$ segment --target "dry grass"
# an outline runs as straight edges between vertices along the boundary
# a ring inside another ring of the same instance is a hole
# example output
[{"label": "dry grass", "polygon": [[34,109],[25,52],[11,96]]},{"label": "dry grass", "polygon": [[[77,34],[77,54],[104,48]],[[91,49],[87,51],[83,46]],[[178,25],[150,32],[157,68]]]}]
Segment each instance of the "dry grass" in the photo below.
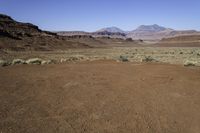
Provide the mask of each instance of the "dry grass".
[{"label": "dry grass", "polygon": [[83,61],[104,60],[110,60],[123,61],[125,60],[131,62],[141,62],[141,60],[146,61],[144,62],[154,61],[162,63],[177,64],[184,64],[187,60],[191,60],[196,62],[195,64],[196,66],[200,66],[200,57],[199,59],[200,48],[163,48],[147,47],[143,48],[135,47],[117,47],[115,48],[106,48],[84,49],[71,49],[63,51],[54,51],[42,52],[36,51],[30,52],[16,52],[6,51],[1,55],[1,59],[11,62],[15,59],[20,59],[27,60],[31,58],[40,58],[44,60],[51,61],[55,63],[66,62],[70,62]]}]

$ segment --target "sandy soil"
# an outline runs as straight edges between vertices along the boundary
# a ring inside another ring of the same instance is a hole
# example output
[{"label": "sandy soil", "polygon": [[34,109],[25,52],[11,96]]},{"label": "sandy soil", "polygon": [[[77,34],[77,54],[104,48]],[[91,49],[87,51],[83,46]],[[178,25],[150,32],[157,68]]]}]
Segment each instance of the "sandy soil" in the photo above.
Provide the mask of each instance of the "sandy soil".
[{"label": "sandy soil", "polygon": [[78,63],[46,65],[42,66],[26,65],[12,66],[0,68],[0,133],[84,133],[161,133],[200,133],[200,68],[196,67],[185,67],[177,65],[155,64],[118,63],[110,61],[99,61],[97,62],[86,62]]}]

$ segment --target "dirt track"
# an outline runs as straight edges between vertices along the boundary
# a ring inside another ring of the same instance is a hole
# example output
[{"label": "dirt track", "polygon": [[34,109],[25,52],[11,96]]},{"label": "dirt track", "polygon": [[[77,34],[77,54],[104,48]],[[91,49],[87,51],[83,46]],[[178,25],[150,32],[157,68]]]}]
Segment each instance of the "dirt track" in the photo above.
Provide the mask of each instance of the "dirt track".
[{"label": "dirt track", "polygon": [[63,64],[40,66],[35,66],[23,65],[0,68],[0,133],[79,133],[83,132],[88,133],[150,133],[200,133],[200,68],[188,68],[176,65],[151,64],[118,63],[110,61],[100,61],[98,62],[88,62],[73,64]]}]

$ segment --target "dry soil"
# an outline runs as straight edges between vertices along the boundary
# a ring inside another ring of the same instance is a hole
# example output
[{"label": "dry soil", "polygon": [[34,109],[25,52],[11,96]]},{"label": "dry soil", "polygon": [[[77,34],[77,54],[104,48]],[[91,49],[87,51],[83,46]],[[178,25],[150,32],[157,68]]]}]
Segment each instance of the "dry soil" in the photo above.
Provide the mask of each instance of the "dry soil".
[{"label": "dry soil", "polygon": [[196,67],[185,67],[178,65],[156,64],[119,63],[112,61],[96,61],[94,62],[84,62],[64,64],[56,64],[40,66],[34,65],[21,65],[4,67],[0,68],[0,133],[84,133],[161,133],[200,133],[200,68]]}]

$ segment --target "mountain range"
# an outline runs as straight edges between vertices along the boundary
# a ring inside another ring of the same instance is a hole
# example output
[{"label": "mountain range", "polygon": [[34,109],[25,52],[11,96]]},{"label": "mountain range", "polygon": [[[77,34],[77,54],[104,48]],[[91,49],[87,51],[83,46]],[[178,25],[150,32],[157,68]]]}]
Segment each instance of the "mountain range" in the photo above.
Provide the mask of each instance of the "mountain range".
[{"label": "mountain range", "polygon": [[101,36],[105,36],[113,38],[131,38],[136,40],[140,39],[145,40],[160,40],[164,38],[169,38],[178,36],[191,35],[200,35],[200,32],[195,30],[176,30],[157,25],[158,24],[155,24],[151,25],[142,25],[135,29],[131,31],[125,31],[117,27],[111,27],[103,28],[94,32],[70,31],[56,32],[60,35],[68,36],[69,35],[90,35],[96,37]]},{"label": "mountain range", "polygon": [[13,19],[9,16],[0,13],[0,53],[4,49],[9,50],[13,50],[17,51],[24,50],[41,50],[46,51],[59,49],[78,48],[89,48],[98,47],[135,46],[147,46],[145,45],[163,46],[167,47],[168,46],[173,47],[177,46],[184,47],[200,47],[200,32],[193,30],[189,30],[179,31],[154,24],[155,25],[142,25],[134,30],[130,31],[124,31],[116,27],[110,27],[101,29],[94,32],[74,31],[70,31],[54,32],[44,31],[34,24],[28,23],[19,22]]},{"label": "mountain range", "polygon": [[[93,36],[90,35],[91,33],[84,32],[80,31],[71,32],[67,35],[61,36],[56,33],[45,31],[41,29],[37,26],[33,24],[29,23],[19,22],[13,19],[9,16],[2,14],[0,14],[0,55],[5,54],[7,50],[16,51],[45,51],[60,50],[64,50],[74,48],[92,48],[120,46],[140,46],[141,42],[140,40],[136,41],[131,39],[122,39],[117,36],[125,36],[125,34],[116,32],[115,33],[107,32],[99,32],[93,33],[92,32]],[[115,38],[103,37],[106,35],[113,36],[117,37]],[[98,36],[96,37],[92,37],[94,36]],[[65,32],[62,33],[65,34]],[[82,35],[77,35],[80,34]]]}]

